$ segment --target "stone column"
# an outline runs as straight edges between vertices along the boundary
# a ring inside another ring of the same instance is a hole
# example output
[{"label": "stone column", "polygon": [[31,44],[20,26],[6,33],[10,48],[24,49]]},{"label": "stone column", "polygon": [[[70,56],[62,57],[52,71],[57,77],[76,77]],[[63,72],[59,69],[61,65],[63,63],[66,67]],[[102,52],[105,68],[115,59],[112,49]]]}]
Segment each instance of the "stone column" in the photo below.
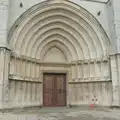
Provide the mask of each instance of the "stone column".
[{"label": "stone column", "polygon": [[0,0],[0,47],[7,47],[7,33],[8,31],[7,32],[8,26],[8,18],[9,4],[10,0]]},{"label": "stone column", "polygon": [[118,60],[117,55],[113,55],[110,57],[111,67],[111,72],[112,86],[113,95],[112,106],[119,106],[120,104],[120,98],[119,93],[120,95],[119,91],[120,87],[119,89],[119,81],[118,68]]},{"label": "stone column", "polygon": [[117,55],[117,60],[118,72],[118,78],[119,90],[119,107],[120,105],[120,53],[118,54]]},{"label": "stone column", "polygon": [[[120,0],[112,0],[114,1],[110,0],[113,2],[113,6],[114,10],[113,9],[114,17],[114,27],[116,34],[115,33],[117,45],[117,53],[120,53]],[[115,43],[115,40],[114,41]]]},{"label": "stone column", "polygon": [[9,66],[10,52],[10,50],[8,48],[7,36],[8,32],[8,20],[9,4],[10,0],[0,0],[0,109],[4,108],[7,104],[6,103],[8,100],[8,93],[7,95],[8,91],[7,92],[8,84],[8,74],[9,68],[8,70]]},{"label": "stone column", "polygon": [[9,50],[5,48],[2,48],[1,46],[0,51],[0,109],[4,109],[3,108],[7,107],[7,103],[9,102],[9,95],[8,97],[9,93],[9,89],[8,91],[9,86],[8,81],[9,68],[10,54],[10,50]]}]

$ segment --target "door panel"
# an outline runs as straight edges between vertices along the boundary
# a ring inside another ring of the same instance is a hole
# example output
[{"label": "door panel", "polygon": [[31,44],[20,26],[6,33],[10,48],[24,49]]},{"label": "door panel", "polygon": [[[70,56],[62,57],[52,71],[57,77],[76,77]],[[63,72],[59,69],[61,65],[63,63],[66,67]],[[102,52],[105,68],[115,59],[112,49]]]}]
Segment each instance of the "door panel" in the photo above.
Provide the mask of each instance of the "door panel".
[{"label": "door panel", "polygon": [[45,75],[44,78],[43,86],[44,90],[43,88],[44,93],[43,96],[44,101],[43,104],[45,106],[52,106],[53,104],[53,90],[54,86],[53,82],[54,84],[53,77],[55,76],[51,75]]},{"label": "door panel", "polygon": [[65,75],[57,75],[55,76],[56,86],[56,105],[59,106],[65,106],[66,104],[66,88]]},{"label": "door panel", "polygon": [[43,89],[43,102],[44,106],[65,106],[66,104],[66,78],[65,74],[44,74],[44,78]]}]

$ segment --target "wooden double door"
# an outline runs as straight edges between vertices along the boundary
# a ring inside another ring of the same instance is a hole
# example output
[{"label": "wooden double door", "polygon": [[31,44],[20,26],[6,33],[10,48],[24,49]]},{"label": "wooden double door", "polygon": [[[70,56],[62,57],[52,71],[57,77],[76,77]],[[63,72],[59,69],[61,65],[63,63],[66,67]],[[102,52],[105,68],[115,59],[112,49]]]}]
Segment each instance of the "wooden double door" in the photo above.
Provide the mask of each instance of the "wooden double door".
[{"label": "wooden double door", "polygon": [[47,73],[45,74],[44,74],[43,89],[43,104],[44,106],[53,107],[62,106],[66,106],[66,75],[64,74],[51,74]]}]

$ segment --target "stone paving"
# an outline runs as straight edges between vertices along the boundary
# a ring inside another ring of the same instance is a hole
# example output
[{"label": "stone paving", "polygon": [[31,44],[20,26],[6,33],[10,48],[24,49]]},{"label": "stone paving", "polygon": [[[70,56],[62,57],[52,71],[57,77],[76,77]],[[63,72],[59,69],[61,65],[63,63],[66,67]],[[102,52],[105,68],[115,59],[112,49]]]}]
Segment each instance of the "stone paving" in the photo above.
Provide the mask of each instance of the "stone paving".
[{"label": "stone paving", "polygon": [[113,109],[115,110],[104,108],[97,108],[93,109],[87,108],[75,107],[71,107],[73,108],[40,108],[35,109],[31,108],[32,109],[15,110],[11,111],[12,112],[1,113],[0,118],[0,120],[120,120],[120,110],[117,110]]}]

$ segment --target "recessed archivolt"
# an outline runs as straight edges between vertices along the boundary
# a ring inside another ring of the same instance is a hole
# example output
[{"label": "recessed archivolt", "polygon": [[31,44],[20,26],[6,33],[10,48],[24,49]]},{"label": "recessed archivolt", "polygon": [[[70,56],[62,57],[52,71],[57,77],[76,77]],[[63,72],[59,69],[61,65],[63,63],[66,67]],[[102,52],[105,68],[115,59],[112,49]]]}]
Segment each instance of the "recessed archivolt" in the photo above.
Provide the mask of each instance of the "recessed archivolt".
[{"label": "recessed archivolt", "polygon": [[[86,32],[84,28],[83,30],[82,26],[81,28],[76,28],[80,26],[76,24],[76,26],[71,23],[71,27],[67,22],[67,21],[63,21],[62,19],[53,20],[49,21],[49,18],[48,21],[50,22],[43,22],[42,26],[41,27],[40,24],[36,24],[35,26],[37,27],[32,26],[34,27],[30,28],[32,29],[27,32],[30,33],[29,38],[26,36],[28,36],[27,34],[23,41],[26,41],[24,42],[23,42],[22,46],[23,48],[26,48],[27,45],[28,47],[28,43],[30,47],[35,41],[36,43],[37,37],[38,36],[42,37],[41,36],[41,35],[43,32],[48,30],[48,29],[50,30],[52,28],[61,28],[66,29],[70,31],[69,33],[70,33],[76,36],[77,38],[77,39],[79,46],[80,47],[86,52],[87,52],[85,48],[82,43],[84,43],[87,48],[88,48],[90,52],[89,54],[93,52],[91,51],[97,51],[95,48],[95,46],[92,40],[90,39],[92,39],[89,35],[87,30]],[[92,57],[93,57],[97,55],[92,56],[94,55],[89,55]],[[99,53],[98,54],[100,53],[100,50],[98,50]],[[34,32],[34,34],[31,33]],[[24,53],[26,52],[21,52]],[[39,29],[39,25],[40,27]],[[89,42],[88,40],[89,38]],[[82,48],[81,46],[82,44]],[[32,48],[34,48],[33,46]],[[69,19],[68,21],[69,22]],[[96,44],[97,46],[97,43]],[[26,46],[24,47],[23,46]]]},{"label": "recessed archivolt", "polygon": [[[39,52],[40,53],[43,48],[44,50],[44,45],[49,42],[51,42],[55,40],[56,40],[63,44],[67,47],[69,51],[71,51],[72,56],[74,56],[74,60],[78,59],[79,58],[78,54],[79,55],[81,51],[78,53],[77,46],[77,44],[75,45],[72,44],[72,42],[68,41],[69,40],[62,35],[56,33],[54,34],[51,35],[51,34],[48,36],[43,40],[42,40],[40,44],[39,44],[35,47],[34,48],[31,52],[33,53],[31,53],[32,57],[36,56],[37,59],[41,59],[40,58]],[[81,53],[81,57],[84,57],[82,55],[84,54]]]},{"label": "recessed archivolt", "polygon": [[[82,57],[83,57],[83,51],[82,53],[81,50],[81,44],[79,43],[75,35],[77,34],[74,35],[71,35],[68,30],[67,28],[67,30],[63,28],[59,27],[55,28],[54,27],[45,31],[43,31],[43,33],[41,35],[37,36],[37,40],[36,38],[35,42],[33,38],[34,43],[31,44],[31,47],[29,44],[28,50],[29,52],[30,48],[35,48],[34,51],[34,52],[39,51],[38,48],[40,46],[41,42],[48,38],[50,36],[54,34],[58,34],[63,36],[67,38],[65,39],[69,42],[67,43],[71,42],[74,47],[76,46],[77,48],[76,47],[77,51],[76,54],[78,54],[80,59],[80,57]],[[82,48],[84,47],[84,53],[86,49],[86,53],[88,54],[84,54],[84,55],[89,56],[89,52],[88,48],[84,45],[84,42]],[[80,36],[79,39],[81,39]],[[57,35],[56,38],[57,40]],[[81,52],[81,56],[80,55],[80,54]],[[74,32],[72,33],[74,34]],[[30,53],[31,55],[31,52]]]},{"label": "recessed archivolt", "polygon": [[[92,55],[86,55],[86,56],[90,56],[92,58],[96,56],[97,55],[92,54],[94,53],[97,51],[98,53],[98,57],[101,52],[102,48],[101,47],[99,51],[99,48],[95,49],[95,45],[101,44],[100,43],[97,37],[96,38],[95,40],[95,34],[96,33],[92,34],[93,30],[88,24],[81,20],[81,26],[78,22],[71,18],[71,15],[68,16],[68,12],[67,14],[63,14],[63,13],[59,15],[59,11],[58,13],[56,9],[57,14],[56,12],[56,15],[58,16],[52,16],[55,14],[51,11],[52,13],[49,12],[49,14],[47,12],[47,16],[48,15],[50,16],[46,18],[46,14],[45,13],[44,16],[45,19],[39,20],[40,16],[39,17],[39,18],[34,17],[36,18],[33,20],[31,20],[31,23],[29,23],[26,25],[31,24],[32,26],[27,29],[23,30],[23,36],[25,37],[19,38],[17,39],[22,39],[27,43],[26,45],[27,47],[30,41],[31,43],[30,35],[34,36],[33,32],[34,33],[37,34],[36,30],[41,29],[46,30],[46,27],[49,27],[51,21],[51,26],[52,28],[54,23],[54,27],[57,21],[60,22],[61,22],[61,27],[62,25],[63,24],[65,25],[62,27],[66,27],[73,35],[76,34],[77,34],[78,38],[78,42],[80,42],[83,47],[85,52],[84,53],[84,54],[87,53],[86,49],[84,48],[88,48],[90,52]],[[22,46],[20,42],[18,45],[17,43],[16,48],[20,49],[19,46],[20,44],[23,48],[23,45],[25,45],[23,41],[22,44],[23,42]],[[81,40],[83,41],[80,41],[80,39],[81,37],[84,37]],[[71,27],[72,29],[71,31],[70,29]],[[35,20],[38,19],[39,21]],[[37,32],[41,33],[40,31]],[[75,18],[75,16],[72,17]],[[32,25],[32,24],[33,23],[35,24]],[[33,40],[32,40],[33,42],[35,41]],[[37,21],[38,23],[35,22]],[[92,35],[91,37],[89,36]],[[83,45],[86,44],[85,46]],[[26,26],[25,28],[27,28]],[[26,35],[25,33],[26,31]],[[88,40],[89,38],[89,42]],[[85,57],[87,58],[89,57]],[[71,25],[68,25],[69,24]],[[68,28],[69,27],[69,30]],[[91,39],[93,40],[90,40]],[[85,44],[82,44],[83,43]]]},{"label": "recessed archivolt", "polygon": [[45,56],[50,49],[54,47],[58,48],[61,52],[62,50],[62,53],[66,56],[67,60],[67,61],[71,62],[69,61],[74,60],[74,56],[72,56],[71,51],[65,46],[66,45],[60,42],[55,40],[51,41],[53,42],[49,42],[44,45],[44,49],[43,47],[40,53],[39,53],[41,60],[42,61],[43,61]]},{"label": "recessed archivolt", "polygon": [[[66,25],[64,24],[57,23],[59,24],[53,23],[54,24],[47,25],[39,29],[39,30],[35,32],[33,36],[32,35],[30,39],[29,37],[30,41],[29,39],[27,43],[27,38],[26,41],[22,46],[26,45],[25,46],[24,48],[26,48],[26,47],[29,43],[29,47],[28,50],[30,50],[32,46],[33,49],[34,47],[37,48],[36,45],[40,45],[41,42],[45,39],[46,39],[46,37],[51,35],[54,34],[59,34],[65,36],[68,41],[69,43],[69,41],[72,42],[72,43],[75,47],[76,45],[79,53],[82,51],[83,51],[80,43],[77,39],[76,36],[74,36],[77,34],[70,28],[68,29]],[[28,51],[24,49],[23,48],[21,52],[24,53],[26,52],[24,51]],[[80,38],[82,39],[80,35],[79,40]],[[69,32],[71,29],[71,33]],[[75,34],[75,35],[73,35],[71,34]],[[57,37],[56,38],[57,40]]]},{"label": "recessed archivolt", "polygon": [[[40,53],[42,49],[44,49],[45,44],[49,43],[49,42],[53,43],[51,42],[55,40],[58,41],[60,43],[62,44],[60,45],[64,45],[68,50],[71,54],[72,55],[72,59],[74,62],[77,58],[78,60],[78,55],[76,53],[75,47],[74,49],[73,46],[72,47],[69,42],[69,44],[64,44],[66,43],[62,41],[64,40],[60,38],[56,39],[58,40],[54,39],[54,37],[49,38],[51,39],[46,40],[46,42],[43,42],[39,47],[37,53],[36,51],[36,56],[40,56]],[[39,57],[38,59],[40,59]],[[40,46],[41,46],[41,47],[40,48]]]},{"label": "recessed archivolt", "polygon": [[[95,57],[101,57],[106,55],[110,44],[109,40],[106,34],[103,29],[98,22],[91,14],[81,7],[72,3],[68,1],[63,1],[59,3],[59,1],[55,0],[52,1],[54,2],[47,1],[47,4],[42,3],[35,6],[23,14],[23,17],[16,22],[11,31],[12,32],[13,32],[11,36],[10,37],[10,43],[13,49],[19,51],[21,55],[22,54],[26,55],[30,57],[38,57],[37,55],[42,52],[41,51],[41,47],[40,49],[39,47],[45,39],[46,42],[48,37],[52,40],[50,37],[54,35],[54,39],[53,40],[55,39],[55,33],[58,28],[62,30],[58,30],[57,34],[64,37],[66,42],[63,44],[67,44],[67,40],[70,46],[72,46],[73,50],[72,55],[76,50],[76,56],[78,56],[78,59],[83,59]],[[53,30],[53,34],[49,35],[51,30]],[[59,39],[62,45],[63,42],[60,37]],[[18,24],[20,25],[13,31]],[[70,49],[69,46],[68,49]],[[81,55],[82,57],[79,56]]]}]

